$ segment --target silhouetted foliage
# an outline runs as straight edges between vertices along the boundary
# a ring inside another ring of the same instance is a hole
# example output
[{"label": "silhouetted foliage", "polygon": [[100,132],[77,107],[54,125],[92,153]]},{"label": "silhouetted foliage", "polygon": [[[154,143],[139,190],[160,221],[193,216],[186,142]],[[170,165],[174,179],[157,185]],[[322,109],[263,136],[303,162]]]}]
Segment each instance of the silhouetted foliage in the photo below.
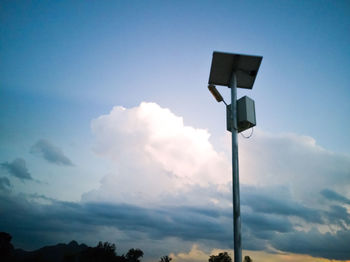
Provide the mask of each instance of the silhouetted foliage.
[{"label": "silhouetted foliage", "polygon": [[106,242],[102,243],[101,240],[96,247],[90,247],[88,248],[80,254],[79,261],[83,262],[98,262],[102,261],[111,262],[116,262],[123,261],[125,260],[120,260],[116,254],[116,249],[115,244],[112,244],[108,242]]},{"label": "silhouetted foliage", "polygon": [[172,258],[167,256],[163,256],[163,258],[162,256],[159,262],[169,262],[173,259]]},{"label": "silhouetted foliage", "polygon": [[25,258],[22,260],[19,261],[23,262],[50,262],[50,260],[49,259],[45,259],[42,254],[36,254],[27,258]]},{"label": "silhouetted foliage", "polygon": [[[106,242],[99,242],[97,246],[88,248],[79,255],[77,261],[82,262],[140,262],[140,259],[144,254],[142,250],[138,249],[130,249],[126,255],[117,256],[116,252],[116,248],[115,244],[113,244]],[[66,257],[67,261],[76,261],[70,256]]]},{"label": "silhouetted foliage", "polygon": [[12,244],[11,243],[12,236],[9,234],[5,232],[0,232],[0,258],[2,258],[7,261],[13,261],[13,252],[14,248]]},{"label": "silhouetted foliage", "polygon": [[244,258],[244,262],[253,262],[253,261],[249,256],[245,256]]},{"label": "silhouetted foliage", "polygon": [[72,253],[68,253],[64,254],[63,262],[76,262],[78,260],[77,257],[79,255]]},{"label": "silhouetted foliage", "polygon": [[138,249],[132,249],[134,248],[130,249],[126,255],[126,258],[128,262],[138,262],[140,261],[139,258],[143,257],[143,253],[144,254],[142,250]]},{"label": "silhouetted foliage", "polygon": [[229,256],[227,252],[222,252],[224,253],[219,253],[218,255],[214,255],[210,256],[210,257],[208,261],[211,262],[232,262],[232,260],[230,256]]},{"label": "silhouetted foliage", "polygon": [[[15,250],[12,244],[11,245],[12,236],[5,232],[0,232],[0,261],[3,262],[68,262],[140,262],[144,254],[142,250],[132,248],[124,255],[117,255],[115,244],[107,242],[99,242],[96,247],[89,247],[84,244],[79,245],[76,241],[72,241],[68,244],[58,244],[54,246],[46,246],[34,251],[26,251],[19,249]],[[209,257],[209,262],[232,262],[231,258],[226,251]],[[168,256],[164,256],[160,258],[159,262],[171,262],[172,258]],[[245,256],[243,262],[254,262],[249,256]]]}]

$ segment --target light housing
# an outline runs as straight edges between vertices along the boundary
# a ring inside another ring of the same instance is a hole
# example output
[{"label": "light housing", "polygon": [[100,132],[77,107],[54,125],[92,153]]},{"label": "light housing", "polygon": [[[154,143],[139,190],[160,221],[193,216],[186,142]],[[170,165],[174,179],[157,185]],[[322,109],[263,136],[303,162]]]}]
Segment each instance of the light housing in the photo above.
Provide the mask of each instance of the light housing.
[{"label": "light housing", "polygon": [[217,102],[221,102],[224,101],[223,98],[216,88],[215,85],[208,85],[208,88],[212,95],[213,95]]}]

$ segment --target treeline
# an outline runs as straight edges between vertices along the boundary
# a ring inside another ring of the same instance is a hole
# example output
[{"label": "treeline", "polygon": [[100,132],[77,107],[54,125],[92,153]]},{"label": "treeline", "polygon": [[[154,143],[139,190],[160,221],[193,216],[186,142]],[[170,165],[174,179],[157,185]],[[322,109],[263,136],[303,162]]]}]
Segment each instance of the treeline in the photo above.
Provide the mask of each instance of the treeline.
[{"label": "treeline", "polygon": [[[94,247],[90,247],[84,244],[79,245],[76,241],[72,241],[68,244],[60,244],[53,246],[47,246],[34,251],[26,251],[19,249],[15,249],[11,243],[12,238],[10,234],[4,232],[0,232],[0,261],[5,262],[140,262],[144,254],[142,250],[132,248],[125,254],[117,254],[115,245],[108,242],[100,242]],[[225,252],[209,257],[208,262],[232,262],[231,257]],[[168,256],[163,256],[156,262],[169,262],[173,259]],[[245,257],[244,262],[253,262],[249,257]]]},{"label": "treeline", "polygon": [[82,262],[95,262],[99,261],[114,262],[140,262],[140,260],[143,256],[143,251],[139,249],[131,249],[124,255],[117,255],[116,250],[115,244],[111,244],[107,242],[103,243],[100,241],[96,247],[90,247],[76,254],[65,254],[62,262],[73,262],[77,261]]},{"label": "treeline", "polygon": [[84,244],[79,245],[76,241],[72,241],[68,244],[58,244],[54,246],[47,246],[34,251],[26,251],[19,249],[15,249],[11,243],[12,238],[10,234],[4,232],[0,232],[0,261],[5,262],[101,262],[140,262],[144,254],[142,250],[132,248],[125,254],[121,255],[117,254],[115,245],[108,242],[100,242],[94,247],[90,247]]}]

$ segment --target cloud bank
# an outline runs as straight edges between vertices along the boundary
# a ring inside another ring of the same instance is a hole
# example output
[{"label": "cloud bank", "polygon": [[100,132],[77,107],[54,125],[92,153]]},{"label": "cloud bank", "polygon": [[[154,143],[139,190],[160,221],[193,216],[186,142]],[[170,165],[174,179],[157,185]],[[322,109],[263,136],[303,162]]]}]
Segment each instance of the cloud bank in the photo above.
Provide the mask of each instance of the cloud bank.
[{"label": "cloud bank", "polygon": [[[4,194],[0,194],[0,204],[3,214],[0,218],[2,229],[13,234],[15,244],[27,248],[33,248],[45,244],[50,244],[60,242],[67,242],[73,239],[90,244],[95,244],[102,239],[110,239],[119,246],[127,244],[129,248],[135,245],[147,251],[147,243],[151,242],[158,243],[157,248],[159,252],[173,251],[178,252],[176,244],[181,245],[181,242],[190,243],[199,243],[207,249],[215,247],[232,248],[232,214],[229,210],[216,207],[198,208],[194,206],[164,206],[160,208],[147,208],[126,204],[96,203],[76,203],[59,201],[36,195],[12,197]],[[346,229],[331,233],[322,233],[315,227],[308,231],[301,231],[295,228],[292,222],[288,221],[288,216],[278,216],[267,213],[254,213],[242,210],[243,248],[247,250],[266,250],[270,248],[291,253],[307,254],[319,257],[344,260],[349,259],[348,244],[350,240],[350,231]],[[323,221],[327,221],[335,218],[330,214],[320,212]],[[174,239],[173,246],[167,246],[169,239]],[[107,230],[110,233],[101,234]]]},{"label": "cloud bank", "polygon": [[73,164],[71,160],[66,156],[64,154],[60,148],[54,145],[50,142],[49,141],[44,139],[40,139],[32,146],[30,152],[41,156],[47,161],[54,164],[66,166],[73,166]]}]

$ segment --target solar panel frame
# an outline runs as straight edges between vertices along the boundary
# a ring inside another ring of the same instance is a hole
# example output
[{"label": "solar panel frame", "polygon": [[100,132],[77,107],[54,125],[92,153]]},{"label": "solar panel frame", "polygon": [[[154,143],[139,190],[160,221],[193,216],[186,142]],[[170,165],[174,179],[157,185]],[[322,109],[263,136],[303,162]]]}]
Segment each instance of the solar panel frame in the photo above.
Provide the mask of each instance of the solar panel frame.
[{"label": "solar panel frame", "polygon": [[227,53],[214,51],[213,55],[210,73],[208,84],[220,85],[225,86],[229,86],[231,79],[232,73],[235,72],[237,77],[237,87],[239,88],[252,89],[257,74],[263,57],[261,56],[254,56],[241,54]]}]

